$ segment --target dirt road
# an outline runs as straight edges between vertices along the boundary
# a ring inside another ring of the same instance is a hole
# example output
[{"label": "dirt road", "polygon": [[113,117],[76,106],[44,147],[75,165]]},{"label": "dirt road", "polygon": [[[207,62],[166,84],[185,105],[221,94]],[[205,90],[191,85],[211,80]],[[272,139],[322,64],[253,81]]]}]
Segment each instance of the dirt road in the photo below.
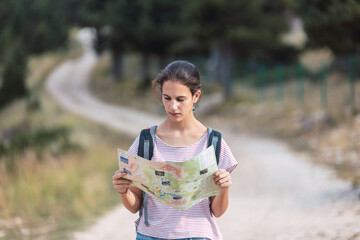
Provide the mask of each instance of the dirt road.
[{"label": "dirt road", "polygon": [[[308,160],[309,156],[293,152],[284,143],[234,131],[231,126],[224,124],[211,126],[222,132],[225,139],[230,146],[239,163],[238,168],[232,173],[233,183],[229,209],[225,215],[217,220],[225,240],[250,240],[265,239],[269,240],[326,239],[360,239],[360,202],[358,196],[359,192],[351,188],[350,183],[337,179],[331,170],[312,165]],[[54,71],[47,80],[47,89],[62,106],[70,111],[97,122],[127,133],[135,137],[141,129],[147,126],[159,123],[163,120],[154,116],[117,106],[110,105],[95,98],[88,92],[87,82],[91,69],[96,63],[96,56],[89,46],[90,33],[87,29],[79,32],[79,40],[83,43],[85,54],[77,60],[66,62]],[[135,239],[135,231],[133,222],[137,216],[127,212],[121,205],[101,218],[97,223],[86,231],[73,233],[76,240],[112,240]]]}]

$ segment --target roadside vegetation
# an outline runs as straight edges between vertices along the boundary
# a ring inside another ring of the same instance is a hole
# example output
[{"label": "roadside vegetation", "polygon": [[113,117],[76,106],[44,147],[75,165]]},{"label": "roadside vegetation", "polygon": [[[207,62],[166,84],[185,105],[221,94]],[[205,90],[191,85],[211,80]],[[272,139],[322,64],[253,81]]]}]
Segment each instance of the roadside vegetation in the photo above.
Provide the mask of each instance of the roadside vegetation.
[{"label": "roadside vegetation", "polygon": [[29,92],[29,97],[15,101],[0,112],[0,239],[16,240],[25,239],[68,239],[68,233],[90,223],[99,215],[119,203],[119,198],[112,188],[111,178],[117,167],[116,147],[127,148],[131,143],[128,137],[97,125],[88,121],[65,112],[56,103],[44,90],[44,81],[49,72],[65,59],[76,57],[81,53],[77,44],[72,42],[69,49],[55,53],[41,55],[30,59],[27,81]]},{"label": "roadside vegetation", "polygon": [[[98,63],[92,73],[90,81],[90,90],[94,93],[101,99],[107,102],[139,109],[153,111],[160,114],[163,112],[159,101],[157,102],[150,85],[144,88],[141,81],[141,76],[138,74],[140,69],[136,67],[141,64],[141,57],[135,54],[130,54],[125,57],[123,61],[124,68],[123,72],[123,76],[120,81],[116,81],[110,76],[111,66],[111,59],[109,55],[104,53],[99,59]],[[156,61],[153,61],[152,68],[152,79],[156,76],[158,67],[156,65]]]},{"label": "roadside vegetation", "polygon": [[312,162],[334,169],[336,173],[339,177],[351,182],[354,188],[360,187],[360,113],[354,116],[345,114],[332,115],[318,107],[314,106],[300,107],[294,103],[282,104],[270,101],[262,102],[258,102],[255,96],[252,98],[247,95],[237,98],[230,99],[211,110],[207,117],[212,123],[223,123],[225,119],[227,123],[234,131],[251,133],[279,139],[288,143],[294,150],[309,153],[311,157]]}]

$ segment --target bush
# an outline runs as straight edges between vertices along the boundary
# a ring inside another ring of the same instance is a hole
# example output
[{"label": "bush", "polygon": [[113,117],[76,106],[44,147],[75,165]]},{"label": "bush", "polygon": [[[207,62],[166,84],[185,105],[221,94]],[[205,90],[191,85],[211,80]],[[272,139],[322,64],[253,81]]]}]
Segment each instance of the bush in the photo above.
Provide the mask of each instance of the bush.
[{"label": "bush", "polygon": [[29,150],[35,152],[38,159],[41,160],[44,153],[50,152],[53,155],[57,156],[71,151],[80,149],[79,146],[71,142],[69,138],[70,134],[70,129],[65,127],[60,126],[48,128],[43,127],[39,127],[35,129],[31,129],[27,123],[22,123],[10,129],[3,131],[0,137],[1,142],[0,147],[0,161],[5,159],[6,167],[10,170],[14,170],[15,164],[15,159],[19,157]]}]

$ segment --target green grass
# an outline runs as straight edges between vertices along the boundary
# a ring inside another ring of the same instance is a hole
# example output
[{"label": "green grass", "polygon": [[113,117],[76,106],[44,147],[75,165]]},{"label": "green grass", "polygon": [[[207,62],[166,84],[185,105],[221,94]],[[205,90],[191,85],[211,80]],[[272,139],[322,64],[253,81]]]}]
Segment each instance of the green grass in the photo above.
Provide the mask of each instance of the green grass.
[{"label": "green grass", "polygon": [[281,140],[288,143],[295,150],[309,153],[312,157],[310,158],[313,163],[324,165],[335,170],[338,176],[351,182],[354,187],[360,187],[360,140],[360,114],[356,117],[332,115],[318,108],[301,108],[295,105],[287,104],[282,105],[272,101],[268,101],[261,103],[256,103],[237,98],[228,100],[220,106],[216,106],[207,118],[210,123],[212,121],[217,123],[227,121],[235,129],[241,132],[249,132],[264,135]]}]

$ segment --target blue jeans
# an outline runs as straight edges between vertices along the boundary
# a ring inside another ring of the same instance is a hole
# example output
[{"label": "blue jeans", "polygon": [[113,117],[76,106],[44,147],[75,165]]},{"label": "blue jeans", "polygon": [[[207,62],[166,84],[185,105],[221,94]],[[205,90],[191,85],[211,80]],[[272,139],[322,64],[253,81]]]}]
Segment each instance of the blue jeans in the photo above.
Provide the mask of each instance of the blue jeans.
[{"label": "blue jeans", "polygon": [[[137,235],[136,240],[172,240],[170,239],[154,238],[155,237],[146,236],[139,233],[137,233]],[[183,238],[181,239],[175,239],[178,240],[210,240],[207,238]]]}]

